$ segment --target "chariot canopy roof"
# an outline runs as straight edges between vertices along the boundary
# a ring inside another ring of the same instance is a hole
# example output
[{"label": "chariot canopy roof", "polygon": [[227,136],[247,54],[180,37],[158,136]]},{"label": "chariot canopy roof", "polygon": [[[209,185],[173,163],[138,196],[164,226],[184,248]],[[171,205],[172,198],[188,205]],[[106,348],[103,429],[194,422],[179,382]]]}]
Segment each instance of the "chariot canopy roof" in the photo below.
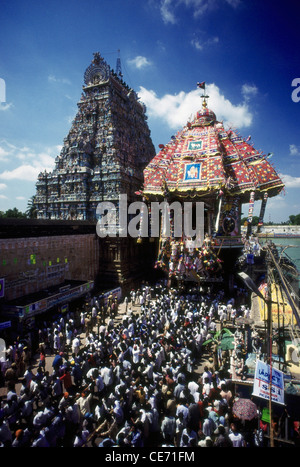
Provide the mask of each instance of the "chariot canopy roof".
[{"label": "chariot canopy roof", "polygon": [[166,145],[160,145],[160,150],[144,170],[144,180],[143,195],[150,197],[161,197],[170,196],[178,199],[183,198],[193,198],[216,194],[221,190],[229,196],[239,196],[242,203],[249,201],[250,192],[255,192],[255,199],[262,199],[267,192],[269,198],[278,195],[285,186],[270,161],[269,156],[255,149],[251,143],[250,138],[244,139],[233,129],[225,129],[223,123],[217,120],[215,113],[208,108],[205,95],[204,99],[201,108],[192,121],[187,123]]}]

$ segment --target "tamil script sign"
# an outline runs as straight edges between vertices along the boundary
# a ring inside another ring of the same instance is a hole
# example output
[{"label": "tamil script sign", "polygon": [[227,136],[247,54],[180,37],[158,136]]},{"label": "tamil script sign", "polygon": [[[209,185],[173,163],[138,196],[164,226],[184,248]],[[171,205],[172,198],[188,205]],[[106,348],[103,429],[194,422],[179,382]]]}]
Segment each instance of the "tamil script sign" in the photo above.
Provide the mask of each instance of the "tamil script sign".
[{"label": "tamil script sign", "polygon": [[259,360],[257,360],[253,387],[253,391],[252,395],[265,399],[270,400],[270,376],[272,381],[271,388],[271,398],[272,402],[275,402],[280,404],[284,404],[284,373],[274,368],[267,364]]},{"label": "tamil script sign", "polygon": [[6,315],[13,315],[18,314],[20,318],[24,318],[26,319],[50,309],[55,306],[59,305],[63,306],[64,304],[85,294],[86,294],[92,290],[94,283],[93,281],[91,281],[82,284],[72,288],[61,288],[59,293],[52,295],[37,302],[22,306],[18,306],[11,308],[7,308]]}]

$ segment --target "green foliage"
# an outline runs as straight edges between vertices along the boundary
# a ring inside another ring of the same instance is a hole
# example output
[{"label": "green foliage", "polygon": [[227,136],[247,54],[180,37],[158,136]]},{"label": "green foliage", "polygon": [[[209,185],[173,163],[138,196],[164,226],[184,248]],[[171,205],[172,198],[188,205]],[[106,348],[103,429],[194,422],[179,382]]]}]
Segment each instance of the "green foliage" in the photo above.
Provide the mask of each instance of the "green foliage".
[{"label": "green foliage", "polygon": [[289,216],[289,220],[288,224],[293,225],[300,225],[300,214],[296,214],[298,215],[291,215]]},{"label": "green foliage", "polygon": [[31,219],[36,218],[37,218],[37,209],[34,203],[35,196],[32,196],[28,201],[26,213],[26,216]]},{"label": "green foliage", "polygon": [[[252,219],[252,224],[253,226],[257,226],[258,225],[259,217],[257,216],[253,216]],[[245,222],[247,222],[248,217],[247,219],[247,217],[243,217],[241,220],[241,225],[243,226]]]},{"label": "green foliage", "polygon": [[15,207],[4,212],[5,211],[0,211],[0,218],[27,218],[32,219],[37,217],[37,211],[36,207],[34,203],[34,196],[32,196],[28,201],[26,212],[22,212]]},{"label": "green foliage", "polygon": [[[288,220],[283,222],[277,223],[265,221],[264,224],[265,226],[272,225],[300,225],[300,214],[296,214],[298,215],[290,215]],[[257,226],[258,225],[259,217],[257,216],[253,216],[252,220],[252,224],[253,226]],[[244,226],[247,221],[247,217],[242,217],[241,220],[241,226]]]},{"label": "green foliage", "polygon": [[6,211],[5,212],[1,211],[0,214],[0,218],[27,218],[27,217],[26,213],[23,213],[16,208],[12,208],[14,209],[9,209]]}]

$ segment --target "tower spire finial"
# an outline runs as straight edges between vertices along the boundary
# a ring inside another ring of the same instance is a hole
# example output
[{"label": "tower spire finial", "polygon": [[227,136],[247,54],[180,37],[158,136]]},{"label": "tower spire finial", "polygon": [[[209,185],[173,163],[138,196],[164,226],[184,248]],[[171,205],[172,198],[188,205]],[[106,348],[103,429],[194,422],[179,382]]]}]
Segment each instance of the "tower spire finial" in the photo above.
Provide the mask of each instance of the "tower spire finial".
[{"label": "tower spire finial", "polygon": [[118,55],[116,67],[116,72],[117,76],[120,76],[118,77],[123,78],[122,70],[121,67],[120,50],[119,48],[118,50]]},{"label": "tower spire finial", "polygon": [[207,99],[209,98],[209,96],[205,94],[205,82],[201,82],[200,84],[198,81],[197,86],[201,89],[203,89],[203,94],[200,96],[203,100],[202,105],[205,109],[207,106],[206,98]]}]

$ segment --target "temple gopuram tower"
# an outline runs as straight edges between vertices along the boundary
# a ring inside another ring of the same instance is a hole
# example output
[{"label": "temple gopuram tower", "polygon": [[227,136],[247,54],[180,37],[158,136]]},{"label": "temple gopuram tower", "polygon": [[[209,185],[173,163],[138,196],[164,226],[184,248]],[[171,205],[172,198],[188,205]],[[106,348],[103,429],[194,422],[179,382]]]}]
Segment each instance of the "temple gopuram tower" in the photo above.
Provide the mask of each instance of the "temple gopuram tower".
[{"label": "temple gopuram tower", "polygon": [[146,108],[138,99],[136,93],[123,82],[121,73],[116,74],[98,53],[95,52],[93,61],[84,73],[83,93],[78,104],[78,111],[63,145],[60,155],[56,157],[54,171],[40,173],[36,185],[35,206],[36,204],[39,219],[92,220],[96,219],[96,208],[100,201],[117,201],[120,194],[127,194],[128,202],[136,200],[135,193],[139,188],[143,180],[143,170],[147,163],[154,157],[155,153],[145,115]]},{"label": "temple gopuram tower", "polygon": [[[145,107],[139,100],[136,93],[123,82],[119,60],[116,74],[98,53],[94,53],[94,59],[85,71],[83,90],[76,115],[59,155],[55,158],[55,167],[53,171],[40,173],[36,185],[36,193],[34,201],[38,212],[37,219],[45,219],[78,222],[95,222],[95,234],[96,236],[97,206],[101,201],[119,203],[119,195],[126,195],[128,204],[138,199],[137,191],[143,182],[143,170],[147,164],[155,155],[155,149],[150,136]],[[122,285],[138,277],[145,268],[147,253],[140,251],[147,246],[138,244],[135,238],[108,237],[99,239],[99,252],[101,271],[101,284],[105,288]]]}]

